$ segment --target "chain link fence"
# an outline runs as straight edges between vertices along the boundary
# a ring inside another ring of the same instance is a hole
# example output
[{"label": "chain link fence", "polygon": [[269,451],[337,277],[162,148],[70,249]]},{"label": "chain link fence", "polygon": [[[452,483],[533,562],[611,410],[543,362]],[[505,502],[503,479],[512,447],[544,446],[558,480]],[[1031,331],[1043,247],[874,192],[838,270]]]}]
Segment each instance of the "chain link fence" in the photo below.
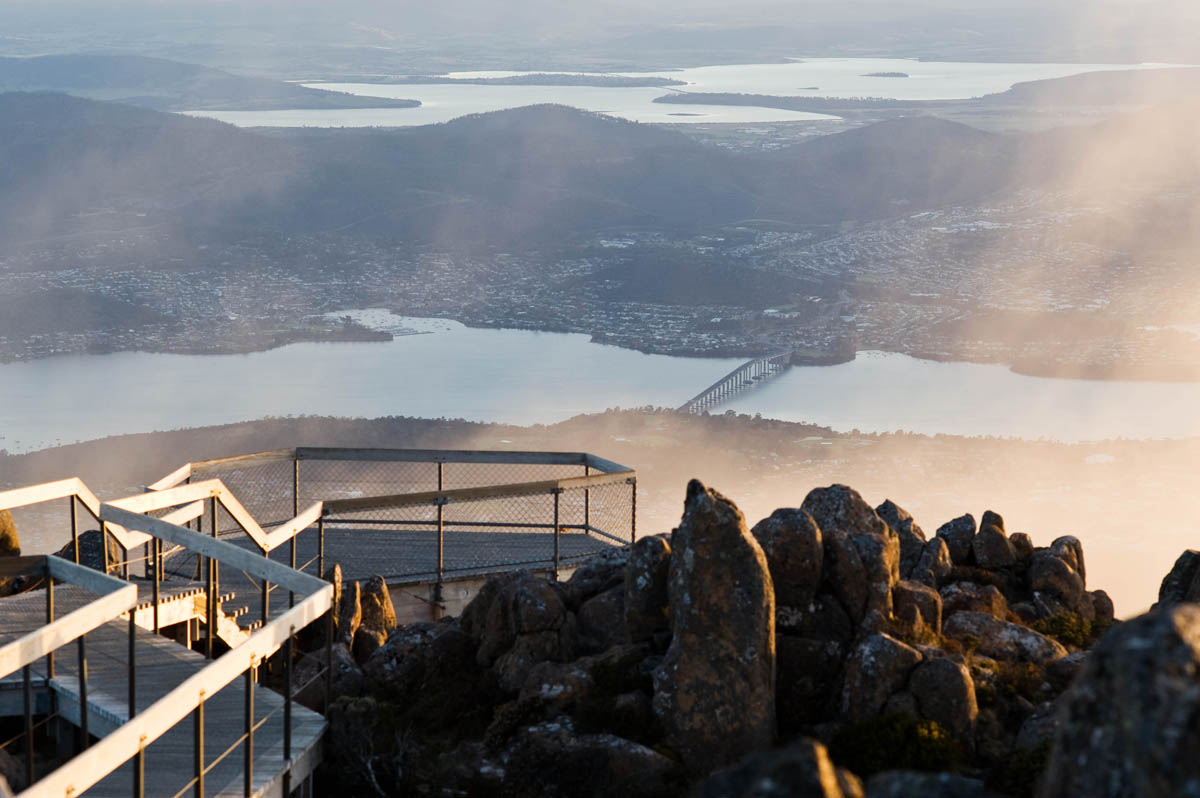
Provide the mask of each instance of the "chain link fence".
[{"label": "chain link fence", "polygon": [[[636,475],[632,470],[587,454],[418,450],[357,450],[300,448],[191,465],[190,481],[219,478],[266,530],[281,525],[317,501],[324,504],[324,513],[313,532],[304,532],[295,539],[296,567],[319,575],[336,561],[347,579],[360,579],[379,574],[389,581],[431,581],[519,568],[543,568],[558,572],[610,547],[629,544],[636,536]],[[224,509],[217,509],[218,536],[245,540],[237,523]],[[176,557],[165,569],[183,578],[195,574],[195,563]],[[273,554],[275,560],[290,561],[291,549]],[[202,529],[211,530],[211,517],[205,516]]]}]

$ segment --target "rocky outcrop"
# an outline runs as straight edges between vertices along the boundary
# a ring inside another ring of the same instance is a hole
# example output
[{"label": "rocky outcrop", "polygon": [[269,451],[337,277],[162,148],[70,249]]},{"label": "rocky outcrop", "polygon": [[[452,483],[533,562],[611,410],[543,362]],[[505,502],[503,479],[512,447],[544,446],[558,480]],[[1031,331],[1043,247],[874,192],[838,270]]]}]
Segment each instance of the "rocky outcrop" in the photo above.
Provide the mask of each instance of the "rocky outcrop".
[{"label": "rocky outcrop", "polygon": [[16,524],[9,510],[0,510],[0,558],[20,556],[21,551],[20,540]]},{"label": "rocky outcrop", "polygon": [[728,500],[694,480],[689,484],[683,519],[672,537],[669,588],[673,640],[660,667],[654,671],[654,711],[665,731],[666,739],[692,772],[702,772],[773,744],[775,733],[775,607],[773,586],[764,553],[749,531],[739,510]]},{"label": "rocky outcrop", "polygon": [[[811,490],[799,507],[778,510],[749,530],[734,503],[697,482],[689,483],[683,518],[671,535],[655,535],[587,561],[564,583],[525,572],[494,576],[459,617],[377,633],[370,651],[335,646],[335,701],[329,709],[332,760],[355,786],[385,794],[606,795],[864,795],[862,784],[845,766],[870,779],[866,795],[984,795],[981,781],[917,769],[961,767],[1001,793],[1036,776],[1066,685],[1092,666],[1086,647],[1112,617],[1111,600],[1101,591],[1086,591],[1083,551],[1075,538],[1060,538],[1044,549],[1018,534],[1007,538],[1000,515],[985,512],[977,532],[971,515],[946,524],[927,542],[911,517],[891,501],[874,508],[842,484]],[[353,606],[361,606],[361,628],[376,629],[380,590],[346,583],[340,593],[338,639],[356,625]],[[301,660],[299,671],[324,663],[324,650]],[[301,696],[305,703],[324,701],[324,679],[318,696]]]}]

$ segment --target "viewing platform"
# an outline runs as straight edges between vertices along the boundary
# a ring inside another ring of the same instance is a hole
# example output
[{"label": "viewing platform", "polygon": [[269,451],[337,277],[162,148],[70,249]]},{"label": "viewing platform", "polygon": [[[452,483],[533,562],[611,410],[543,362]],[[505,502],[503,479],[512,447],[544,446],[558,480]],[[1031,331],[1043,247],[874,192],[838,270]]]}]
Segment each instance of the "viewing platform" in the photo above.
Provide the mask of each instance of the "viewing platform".
[{"label": "viewing platform", "polygon": [[[135,495],[102,502],[78,478],[0,492],[0,507],[17,515],[34,505],[66,501],[61,536],[77,542],[62,551],[97,558],[88,564],[51,556],[0,559],[0,578],[22,590],[0,600],[0,717],[24,719],[23,732],[0,743],[34,777],[19,796],[287,796],[311,792],[311,775],[322,757],[323,715],[286,697],[324,688],[327,707],[332,683],[333,587],[321,577],[337,562],[346,581],[381,576],[389,586],[400,623],[460,612],[489,574],[527,568],[563,576],[589,556],[636,540],[636,473],[590,454],[572,453],[296,448],[187,465]],[[323,663],[318,676],[302,686],[292,681],[301,657]],[[89,554],[80,525],[89,515],[101,532],[86,533],[105,543]],[[300,642],[325,646],[303,654]]]}]

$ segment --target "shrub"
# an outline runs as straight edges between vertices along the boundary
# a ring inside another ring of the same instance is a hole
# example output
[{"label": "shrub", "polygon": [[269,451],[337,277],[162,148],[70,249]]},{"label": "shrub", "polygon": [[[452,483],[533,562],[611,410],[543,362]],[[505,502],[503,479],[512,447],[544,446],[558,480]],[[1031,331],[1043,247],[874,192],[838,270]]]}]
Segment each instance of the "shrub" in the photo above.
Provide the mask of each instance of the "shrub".
[{"label": "shrub", "polygon": [[1074,612],[1062,612],[1045,618],[1036,620],[1031,623],[1030,627],[1041,634],[1054,638],[1064,645],[1079,648],[1084,648],[1094,639],[1092,622],[1086,620]]},{"label": "shrub", "polygon": [[848,726],[837,734],[829,748],[832,759],[840,766],[850,770],[864,778],[881,771],[899,769],[937,772],[955,769],[962,759],[962,747],[942,726],[931,720],[919,720],[898,712]]}]

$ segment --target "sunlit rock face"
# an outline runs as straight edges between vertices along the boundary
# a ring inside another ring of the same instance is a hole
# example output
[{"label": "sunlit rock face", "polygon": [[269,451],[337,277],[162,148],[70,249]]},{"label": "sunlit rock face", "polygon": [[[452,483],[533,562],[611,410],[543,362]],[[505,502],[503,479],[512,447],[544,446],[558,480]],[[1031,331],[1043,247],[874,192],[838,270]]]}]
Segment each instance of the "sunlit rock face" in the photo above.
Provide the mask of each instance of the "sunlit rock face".
[{"label": "sunlit rock face", "polygon": [[775,733],[775,597],[766,559],[735,504],[694,480],[689,484],[683,519],[672,536],[669,588],[673,640],[661,665],[654,674],[654,711],[665,729],[666,738],[688,768],[702,772],[773,744]]},{"label": "sunlit rock face", "polygon": [[1200,795],[1200,681],[1200,606],[1187,603],[1151,612],[1114,628],[1094,649],[1086,665],[1067,694],[1059,716],[1060,724],[1039,796],[1043,798],[1101,798]]}]

